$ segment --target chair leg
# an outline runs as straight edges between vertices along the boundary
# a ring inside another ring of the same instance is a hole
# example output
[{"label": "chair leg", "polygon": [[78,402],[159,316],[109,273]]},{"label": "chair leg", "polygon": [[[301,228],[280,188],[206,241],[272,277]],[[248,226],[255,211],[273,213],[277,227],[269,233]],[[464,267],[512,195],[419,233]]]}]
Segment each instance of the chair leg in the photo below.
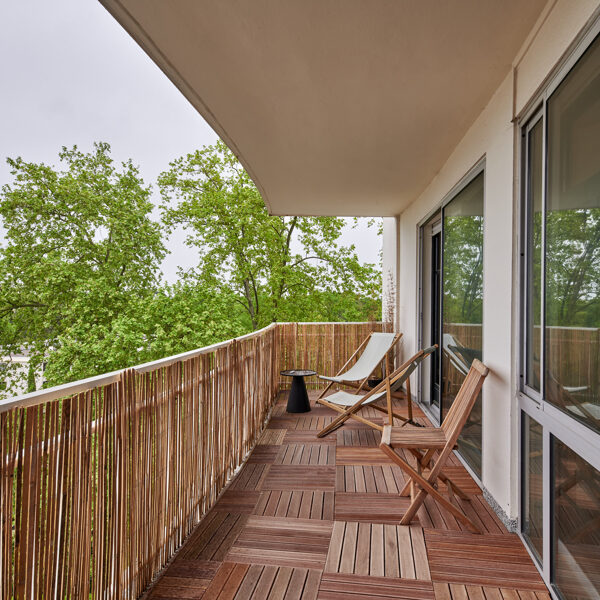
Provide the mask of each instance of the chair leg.
[{"label": "chair leg", "polygon": [[408,411],[408,422],[413,423],[414,423],[413,418],[413,414],[412,399],[410,383],[410,378],[409,376],[406,380],[407,399]]},{"label": "chair leg", "polygon": [[[470,496],[442,471],[441,469],[437,476],[446,486],[463,500],[470,501]],[[413,454],[420,465],[421,469],[427,469],[428,466],[434,454],[433,450],[423,454],[416,449],[410,449],[411,453]],[[410,487],[410,482],[407,482],[399,494],[402,496],[406,496]],[[420,469],[418,473],[422,473]]]},{"label": "chair leg", "polygon": [[429,494],[468,528],[475,533],[482,533],[479,527],[472,521],[457,507],[443,496],[435,489],[430,481],[424,478],[406,462],[397,455],[391,447],[383,443],[380,447],[410,478],[411,483],[421,488],[416,495],[412,498],[411,504],[402,518],[400,522],[401,525],[409,525],[415,516],[428,494]]}]

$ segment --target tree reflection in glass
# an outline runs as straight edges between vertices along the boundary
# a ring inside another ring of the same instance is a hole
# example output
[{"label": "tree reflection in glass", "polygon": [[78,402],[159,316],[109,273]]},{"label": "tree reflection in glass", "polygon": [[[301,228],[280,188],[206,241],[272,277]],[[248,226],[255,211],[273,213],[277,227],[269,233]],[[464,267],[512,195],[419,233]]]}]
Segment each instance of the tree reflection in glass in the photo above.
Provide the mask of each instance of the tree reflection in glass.
[{"label": "tree reflection in glass", "polygon": [[[469,369],[474,358],[482,359],[483,254],[483,204],[484,176],[482,172],[448,204],[444,208],[443,274],[442,389],[442,403],[443,417],[447,413]],[[481,474],[481,398],[479,398],[459,439],[459,450],[477,474]]]},{"label": "tree reflection in glass", "polygon": [[548,100],[548,179],[546,221],[546,271],[545,398],[593,428],[600,430],[599,364],[600,326],[600,43],[596,42]]}]

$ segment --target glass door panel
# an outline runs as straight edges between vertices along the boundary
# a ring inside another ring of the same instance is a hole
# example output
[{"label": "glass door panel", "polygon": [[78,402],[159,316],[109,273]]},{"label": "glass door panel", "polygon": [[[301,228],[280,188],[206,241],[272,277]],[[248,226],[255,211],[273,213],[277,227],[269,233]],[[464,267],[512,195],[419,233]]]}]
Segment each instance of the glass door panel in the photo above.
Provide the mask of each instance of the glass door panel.
[{"label": "glass door panel", "polygon": [[526,338],[525,361],[525,384],[537,392],[540,393],[541,337],[542,278],[542,219],[543,197],[543,119],[539,119],[535,125],[528,130],[526,143],[527,159],[526,220],[527,225],[526,280],[527,289],[525,315]]},{"label": "glass door panel", "polygon": [[553,580],[565,599],[596,599],[600,597],[600,472],[556,438],[553,438],[554,489],[553,550]]},{"label": "glass door panel", "polygon": [[421,364],[421,402],[429,407],[431,415],[438,424],[440,423],[441,355],[440,345],[441,309],[441,213],[437,212],[421,229],[422,250],[421,255],[422,272],[421,277],[421,344],[424,348],[438,343],[438,350],[427,360]]},{"label": "glass door panel", "polygon": [[523,453],[522,476],[523,480],[521,506],[521,530],[529,545],[541,564],[543,553],[543,440],[542,436],[543,432],[541,425],[525,413],[522,413],[522,433]]},{"label": "glass door panel", "polygon": [[[443,294],[441,343],[442,353],[442,417],[446,415],[474,359],[482,359],[483,254],[483,219],[484,177],[483,172],[478,175],[443,208],[443,227],[442,276]],[[478,475],[481,475],[481,396],[477,401],[459,439],[459,451]]]},{"label": "glass door panel", "polygon": [[597,39],[548,100],[547,109],[548,131],[548,183],[546,221],[546,293],[545,364],[545,399],[565,411],[569,416],[582,421],[595,430],[600,431],[600,135],[600,43]]}]

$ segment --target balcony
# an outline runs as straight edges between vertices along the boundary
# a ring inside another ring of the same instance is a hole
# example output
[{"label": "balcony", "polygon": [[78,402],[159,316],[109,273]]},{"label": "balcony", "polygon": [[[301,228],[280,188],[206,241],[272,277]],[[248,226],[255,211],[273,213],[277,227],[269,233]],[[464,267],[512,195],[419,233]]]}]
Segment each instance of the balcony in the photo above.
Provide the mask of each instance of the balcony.
[{"label": "balcony", "polygon": [[[335,372],[368,333],[382,325],[363,323],[319,324],[275,324],[248,336],[160,361],[20,397],[0,404],[2,483],[0,494],[0,598],[171,598],[314,598],[515,599],[530,600],[548,598],[547,590],[520,539],[505,529],[457,457],[452,464],[453,477],[473,496],[462,508],[486,533],[482,536],[469,533],[449,514],[428,499],[409,528],[397,525],[407,500],[397,495],[405,480],[378,448],[378,434],[355,422],[320,440],[314,434],[332,419],[331,410],[314,405],[310,414],[291,415],[285,412],[285,380],[278,375],[281,369],[302,366],[325,372]],[[427,426],[425,415],[417,409],[417,418]],[[405,410],[405,402],[397,400],[397,412]]]}]

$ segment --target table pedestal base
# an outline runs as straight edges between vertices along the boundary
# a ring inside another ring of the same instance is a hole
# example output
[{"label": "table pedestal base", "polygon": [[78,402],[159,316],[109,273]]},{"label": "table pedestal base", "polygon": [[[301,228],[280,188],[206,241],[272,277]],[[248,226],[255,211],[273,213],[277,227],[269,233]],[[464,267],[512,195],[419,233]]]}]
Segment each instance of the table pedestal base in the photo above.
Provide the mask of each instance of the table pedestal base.
[{"label": "table pedestal base", "polygon": [[287,412],[292,413],[301,413],[308,412],[311,410],[308,396],[303,376],[293,376],[287,404]]}]

